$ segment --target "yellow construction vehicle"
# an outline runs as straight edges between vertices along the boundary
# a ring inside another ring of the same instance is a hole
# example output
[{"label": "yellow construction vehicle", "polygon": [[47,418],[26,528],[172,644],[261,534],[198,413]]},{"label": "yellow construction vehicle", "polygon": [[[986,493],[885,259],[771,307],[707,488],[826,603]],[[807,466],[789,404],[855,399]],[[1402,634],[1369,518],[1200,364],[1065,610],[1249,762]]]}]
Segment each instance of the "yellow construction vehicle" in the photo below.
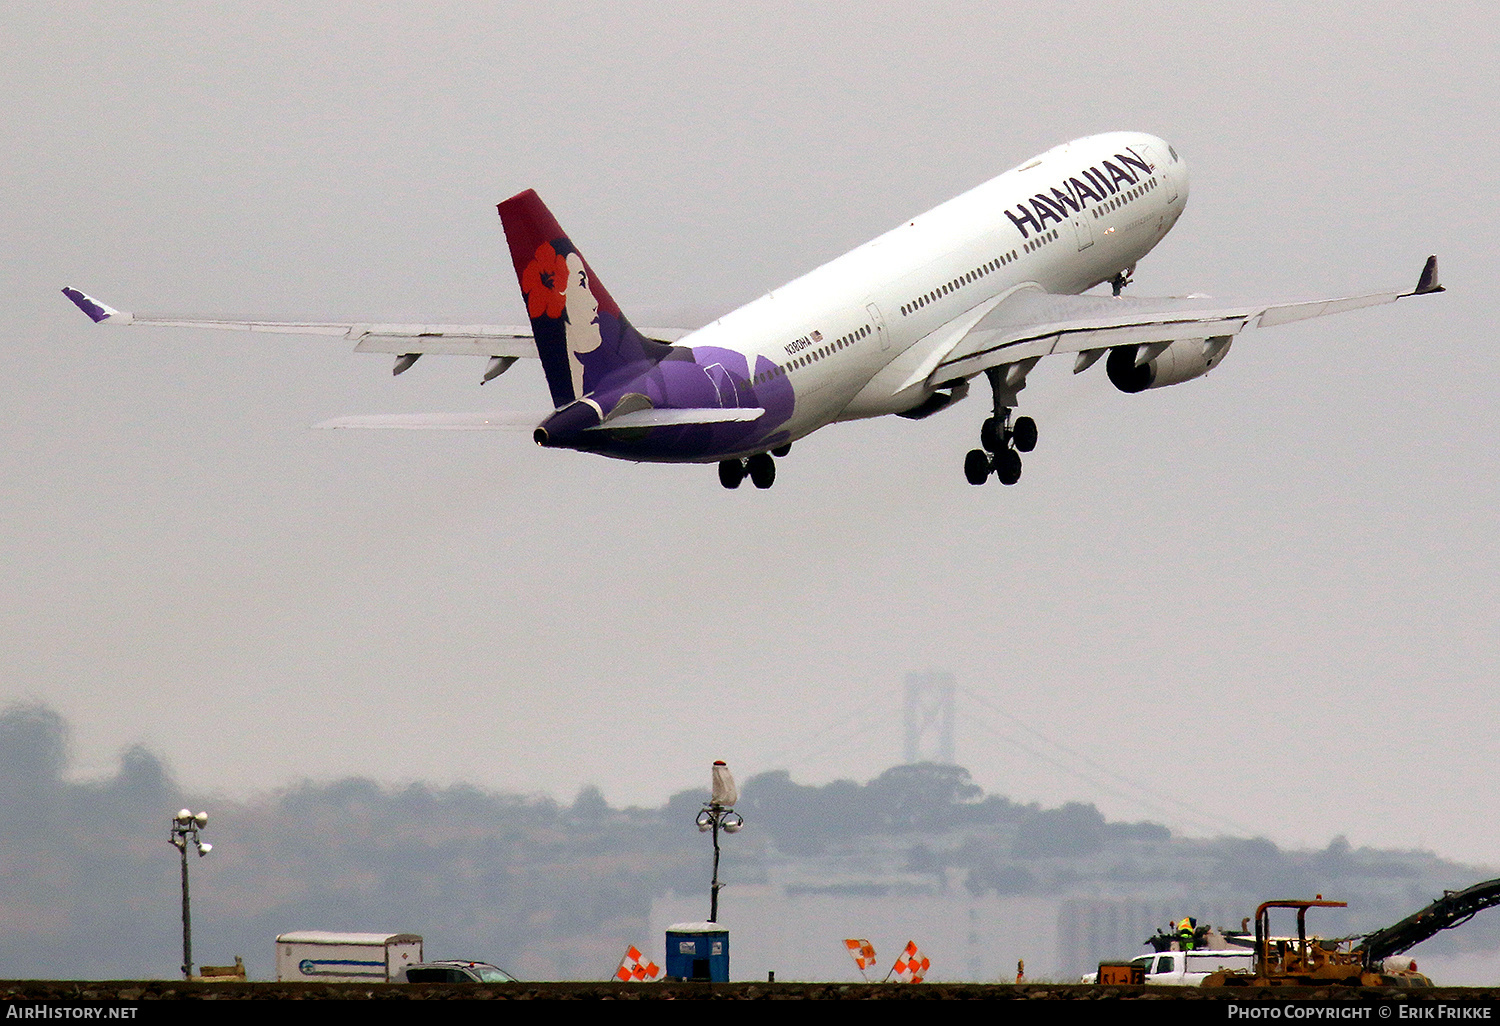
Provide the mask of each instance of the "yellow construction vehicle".
[{"label": "yellow construction vehicle", "polygon": [[[1305,920],[1308,909],[1322,907],[1347,907],[1347,902],[1323,900],[1320,894],[1315,900],[1285,900],[1264,902],[1256,910],[1253,968],[1249,970],[1224,970],[1212,974],[1203,981],[1203,987],[1316,986],[1334,985],[1363,986],[1431,987],[1432,981],[1412,968],[1387,968],[1383,961],[1372,965],[1366,948],[1338,941],[1307,937]],[[1270,934],[1269,911],[1272,907],[1296,910],[1297,938],[1275,938]]]}]

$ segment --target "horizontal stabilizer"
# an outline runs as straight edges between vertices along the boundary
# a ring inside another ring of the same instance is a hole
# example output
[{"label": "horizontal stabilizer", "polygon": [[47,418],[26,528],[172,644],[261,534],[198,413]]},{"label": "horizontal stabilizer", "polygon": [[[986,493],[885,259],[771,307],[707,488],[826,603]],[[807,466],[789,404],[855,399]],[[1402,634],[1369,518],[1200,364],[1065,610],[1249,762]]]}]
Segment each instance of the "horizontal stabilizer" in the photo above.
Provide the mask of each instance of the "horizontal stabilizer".
[{"label": "horizontal stabilizer", "polygon": [[756,421],[766,412],[763,408],[690,408],[686,409],[642,409],[620,415],[585,430],[614,430]]},{"label": "horizontal stabilizer", "polygon": [[546,417],[546,413],[527,413],[510,411],[483,413],[396,414],[384,415],[351,416],[331,419],[312,425],[317,429],[337,429],[344,428],[367,429],[426,430],[531,430]]}]

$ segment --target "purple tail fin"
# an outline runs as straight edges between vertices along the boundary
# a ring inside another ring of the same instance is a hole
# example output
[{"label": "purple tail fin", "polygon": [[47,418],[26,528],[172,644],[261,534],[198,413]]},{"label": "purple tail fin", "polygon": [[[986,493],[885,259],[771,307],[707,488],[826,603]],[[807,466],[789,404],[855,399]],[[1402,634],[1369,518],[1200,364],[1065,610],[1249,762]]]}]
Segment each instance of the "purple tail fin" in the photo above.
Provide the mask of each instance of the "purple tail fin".
[{"label": "purple tail fin", "polygon": [[630,367],[639,371],[662,358],[670,347],[642,337],[628,322],[613,299],[534,191],[527,190],[497,205],[554,405],[559,408],[596,390],[617,371]]}]

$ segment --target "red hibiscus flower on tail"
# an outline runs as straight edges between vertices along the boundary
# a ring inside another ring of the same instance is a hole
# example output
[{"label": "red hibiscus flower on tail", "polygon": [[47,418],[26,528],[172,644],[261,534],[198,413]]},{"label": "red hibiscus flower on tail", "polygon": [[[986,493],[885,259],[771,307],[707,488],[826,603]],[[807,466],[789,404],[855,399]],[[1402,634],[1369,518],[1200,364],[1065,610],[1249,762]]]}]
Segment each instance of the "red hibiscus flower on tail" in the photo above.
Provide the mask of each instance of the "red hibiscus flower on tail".
[{"label": "red hibiscus flower on tail", "polygon": [[528,317],[535,318],[545,315],[550,318],[559,318],[564,310],[568,273],[566,259],[558,255],[551,243],[543,243],[538,247],[535,257],[526,267],[521,277],[521,288],[527,299]]}]

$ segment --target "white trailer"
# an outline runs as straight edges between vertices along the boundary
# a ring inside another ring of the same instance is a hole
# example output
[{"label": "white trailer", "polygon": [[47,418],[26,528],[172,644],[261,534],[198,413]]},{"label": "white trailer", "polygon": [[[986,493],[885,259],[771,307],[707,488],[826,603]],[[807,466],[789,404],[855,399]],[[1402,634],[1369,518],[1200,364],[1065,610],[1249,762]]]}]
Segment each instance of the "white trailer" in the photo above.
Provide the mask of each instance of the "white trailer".
[{"label": "white trailer", "polygon": [[366,933],[345,933],[321,931],[298,931],[279,935],[276,940],[277,982],[389,982],[403,980],[405,966],[423,961],[423,937],[413,934]]}]

